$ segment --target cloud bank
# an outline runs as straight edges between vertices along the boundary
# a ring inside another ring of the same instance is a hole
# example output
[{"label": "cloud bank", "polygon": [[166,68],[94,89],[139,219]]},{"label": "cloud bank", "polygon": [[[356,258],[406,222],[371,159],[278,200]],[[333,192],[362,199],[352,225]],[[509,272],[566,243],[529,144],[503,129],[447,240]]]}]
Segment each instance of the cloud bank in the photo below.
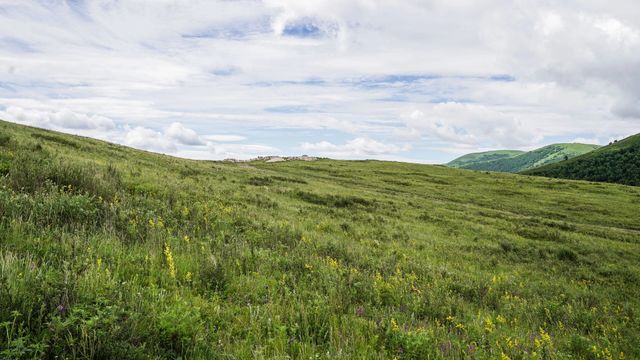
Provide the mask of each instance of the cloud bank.
[{"label": "cloud bank", "polygon": [[348,158],[395,156],[407,161],[446,161],[461,151],[512,148],[524,149],[579,138],[603,142],[640,132],[640,3],[623,0],[602,1],[588,0],[506,2],[497,0],[471,2],[436,0],[320,0],[210,1],[200,0],[144,1],[88,0],[16,1],[3,1],[0,17],[0,118],[42,127],[97,137],[141,148],[197,158],[246,157],[276,150],[286,156],[303,152],[332,153]]}]

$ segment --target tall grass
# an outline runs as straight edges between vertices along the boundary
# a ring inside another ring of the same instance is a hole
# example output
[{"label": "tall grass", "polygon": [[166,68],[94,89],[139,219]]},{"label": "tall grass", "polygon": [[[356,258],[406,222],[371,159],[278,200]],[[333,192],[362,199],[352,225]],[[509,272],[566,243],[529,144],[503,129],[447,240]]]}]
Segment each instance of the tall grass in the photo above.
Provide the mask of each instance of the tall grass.
[{"label": "tall grass", "polygon": [[181,160],[0,122],[0,132],[10,137],[0,148],[0,162],[7,170],[0,176],[0,358],[242,359],[246,358],[405,359],[445,358],[500,359],[640,359],[638,310],[640,306],[640,219],[636,216],[640,190],[630,187],[469,172],[429,166],[393,163],[335,161],[234,164]]}]

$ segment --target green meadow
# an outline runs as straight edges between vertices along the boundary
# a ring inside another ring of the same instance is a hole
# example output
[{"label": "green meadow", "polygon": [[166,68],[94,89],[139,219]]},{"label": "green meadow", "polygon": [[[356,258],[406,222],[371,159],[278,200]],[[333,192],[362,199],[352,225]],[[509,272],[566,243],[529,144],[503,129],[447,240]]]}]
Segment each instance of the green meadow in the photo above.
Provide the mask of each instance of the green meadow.
[{"label": "green meadow", "polygon": [[640,359],[640,187],[472,171],[436,166],[376,161],[339,161],[335,160],[233,163],[185,160],[136,150],[108,143],[0,122],[0,358],[9,359],[554,359]]}]

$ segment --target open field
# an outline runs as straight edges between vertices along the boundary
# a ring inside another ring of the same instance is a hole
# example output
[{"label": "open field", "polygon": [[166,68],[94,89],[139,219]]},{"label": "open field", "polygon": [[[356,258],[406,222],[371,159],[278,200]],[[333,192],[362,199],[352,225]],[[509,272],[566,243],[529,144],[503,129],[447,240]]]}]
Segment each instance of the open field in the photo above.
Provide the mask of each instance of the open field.
[{"label": "open field", "polygon": [[446,167],[374,161],[311,161],[232,163],[182,160],[97,141],[0,122],[0,358],[128,358],[239,359],[255,358],[346,359],[354,358],[387,359],[465,358],[476,359],[640,359],[640,187],[450,169]]}]

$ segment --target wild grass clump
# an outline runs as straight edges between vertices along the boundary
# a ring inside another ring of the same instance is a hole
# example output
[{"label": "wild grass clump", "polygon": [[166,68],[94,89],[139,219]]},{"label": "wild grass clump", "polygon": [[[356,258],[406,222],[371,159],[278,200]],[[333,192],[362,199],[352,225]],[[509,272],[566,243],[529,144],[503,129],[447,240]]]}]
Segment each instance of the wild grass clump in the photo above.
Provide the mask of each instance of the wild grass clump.
[{"label": "wild grass clump", "polygon": [[300,199],[309,203],[330,207],[341,208],[347,208],[359,206],[368,207],[374,206],[375,202],[358,196],[328,195],[315,193],[304,191],[298,191],[294,194]]},{"label": "wild grass clump", "polygon": [[45,154],[35,154],[19,153],[12,161],[7,176],[8,184],[13,190],[30,194],[45,190],[53,186],[68,192],[82,193],[110,200],[120,188],[121,182],[119,173],[113,166],[109,166],[104,170],[91,163],[77,163],[54,158]]},{"label": "wild grass clump", "polygon": [[45,140],[43,141],[59,144],[76,149],[78,149],[81,147],[79,143],[69,138],[58,135],[49,134],[41,133],[32,133],[31,137],[38,140]]},{"label": "wild grass clump", "polygon": [[7,147],[10,143],[12,138],[11,137],[9,134],[0,134],[0,147]]}]

